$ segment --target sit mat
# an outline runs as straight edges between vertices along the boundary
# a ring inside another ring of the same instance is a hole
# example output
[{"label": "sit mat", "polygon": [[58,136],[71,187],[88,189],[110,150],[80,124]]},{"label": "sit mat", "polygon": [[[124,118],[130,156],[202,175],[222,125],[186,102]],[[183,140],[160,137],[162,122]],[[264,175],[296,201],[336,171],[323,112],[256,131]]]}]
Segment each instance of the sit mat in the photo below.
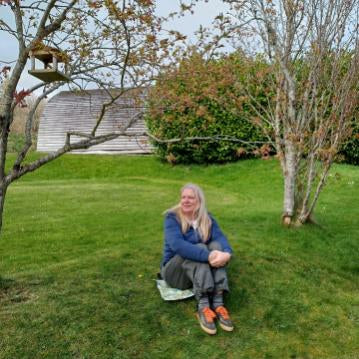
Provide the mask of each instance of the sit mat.
[{"label": "sit mat", "polygon": [[193,297],[194,295],[193,291],[192,289],[182,290],[175,288],[170,287],[165,281],[161,279],[156,279],[156,284],[162,298],[166,301],[172,301],[181,300]]}]

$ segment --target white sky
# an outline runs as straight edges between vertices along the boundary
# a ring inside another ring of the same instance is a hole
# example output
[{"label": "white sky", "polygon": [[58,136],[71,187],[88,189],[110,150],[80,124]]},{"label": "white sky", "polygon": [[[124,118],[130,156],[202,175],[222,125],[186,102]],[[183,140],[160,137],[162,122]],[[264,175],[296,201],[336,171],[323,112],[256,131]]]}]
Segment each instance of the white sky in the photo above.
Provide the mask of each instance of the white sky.
[{"label": "white sky", "polygon": [[[210,0],[206,3],[203,2],[197,5],[194,15],[188,14],[184,17],[177,19],[171,24],[171,28],[179,31],[191,38],[200,25],[206,26],[210,26],[213,19],[218,13],[227,11],[227,6],[223,4],[221,0]],[[5,61],[12,61],[16,59],[17,55],[17,43],[13,38],[2,32],[0,32],[0,60]],[[179,0],[156,0],[159,15],[165,15],[178,9]],[[19,84],[19,88],[28,88],[39,82],[38,80],[27,74],[27,71],[25,71]],[[8,21],[12,18],[10,13],[6,6],[0,6],[0,18]]]}]

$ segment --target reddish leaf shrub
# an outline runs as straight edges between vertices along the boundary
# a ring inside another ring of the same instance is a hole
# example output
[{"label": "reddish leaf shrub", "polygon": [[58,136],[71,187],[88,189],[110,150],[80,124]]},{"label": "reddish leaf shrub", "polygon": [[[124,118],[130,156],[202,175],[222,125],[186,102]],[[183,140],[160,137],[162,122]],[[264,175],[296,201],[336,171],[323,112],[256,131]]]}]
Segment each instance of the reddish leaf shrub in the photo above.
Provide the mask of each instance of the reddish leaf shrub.
[{"label": "reddish leaf shrub", "polygon": [[[250,61],[242,56],[237,54],[214,61],[206,61],[199,54],[195,53],[180,63],[178,67],[169,70],[161,76],[154,87],[150,92],[148,102],[147,126],[153,135],[161,139],[171,139],[176,138],[230,136],[247,142],[266,141],[260,130],[253,122],[255,115],[250,105],[250,100],[243,90],[243,86],[253,74],[263,75],[266,70],[265,64],[259,61]],[[160,157],[172,163],[220,163],[261,154],[260,148],[263,144],[251,145],[246,143],[218,140],[204,141],[200,140],[192,141],[183,141],[169,144],[153,142]],[[263,80],[262,85],[255,90],[256,101],[266,102],[267,83]]]}]

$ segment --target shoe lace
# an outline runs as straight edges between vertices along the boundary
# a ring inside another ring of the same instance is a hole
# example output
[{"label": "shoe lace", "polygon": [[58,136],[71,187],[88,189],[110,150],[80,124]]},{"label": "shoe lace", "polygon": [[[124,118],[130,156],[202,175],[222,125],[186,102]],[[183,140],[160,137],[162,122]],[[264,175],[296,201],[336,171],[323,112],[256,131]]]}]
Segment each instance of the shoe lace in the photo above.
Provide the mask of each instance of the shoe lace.
[{"label": "shoe lace", "polygon": [[228,320],[229,319],[229,315],[228,312],[226,308],[222,306],[220,306],[215,309],[216,313],[217,313],[222,316],[225,320]]},{"label": "shoe lace", "polygon": [[206,320],[206,321],[211,322],[213,322],[214,318],[216,318],[216,314],[208,307],[206,307],[202,309],[202,311]]}]

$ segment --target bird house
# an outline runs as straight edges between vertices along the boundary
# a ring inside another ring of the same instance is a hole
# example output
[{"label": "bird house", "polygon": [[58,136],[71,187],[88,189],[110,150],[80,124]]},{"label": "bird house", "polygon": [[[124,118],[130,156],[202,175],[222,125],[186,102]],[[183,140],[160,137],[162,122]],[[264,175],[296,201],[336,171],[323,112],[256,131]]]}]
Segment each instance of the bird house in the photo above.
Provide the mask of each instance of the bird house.
[{"label": "bird house", "polygon": [[[70,79],[66,73],[67,67],[68,58],[66,54],[58,49],[42,45],[30,51],[29,56],[31,60],[31,68],[28,72],[32,75],[45,82],[65,81],[69,81]],[[37,69],[35,59],[41,61],[44,65],[44,69]],[[64,72],[59,70],[59,63],[63,63]]]}]

